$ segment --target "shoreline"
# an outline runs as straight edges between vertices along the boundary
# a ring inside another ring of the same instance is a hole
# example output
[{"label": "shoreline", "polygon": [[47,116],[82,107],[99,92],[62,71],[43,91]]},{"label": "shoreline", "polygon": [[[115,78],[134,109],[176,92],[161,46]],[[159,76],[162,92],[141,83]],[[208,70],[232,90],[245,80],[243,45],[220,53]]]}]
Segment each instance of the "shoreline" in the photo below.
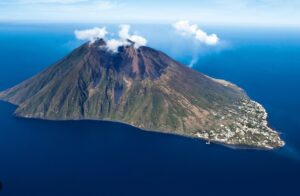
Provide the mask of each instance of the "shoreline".
[{"label": "shoreline", "polygon": [[[262,147],[240,144],[234,144],[226,143],[221,141],[210,139],[208,139],[194,135],[195,136],[185,134],[166,132],[167,131],[149,129],[141,128],[126,122],[117,120],[107,119],[97,119],[89,118],[67,119],[58,119],[44,118],[25,116],[20,116],[13,113],[12,115],[17,118],[28,120],[44,121],[55,122],[81,122],[85,121],[100,122],[117,123],[135,128],[142,131],[155,133],[167,135],[172,135],[187,138],[203,141],[205,143],[204,144],[208,142],[212,144],[220,145],[231,149],[242,150],[261,150],[272,151],[278,149],[279,149],[285,146],[285,141],[283,146],[273,147],[275,148]],[[6,103],[11,105],[15,107],[15,109],[19,106],[8,101],[5,101],[0,99],[0,102]],[[263,108],[264,107],[260,104],[256,102],[251,100],[253,102],[258,104],[259,105]],[[270,129],[279,134],[279,133],[269,127],[268,128]],[[266,115],[268,115],[267,113],[266,111]]]}]

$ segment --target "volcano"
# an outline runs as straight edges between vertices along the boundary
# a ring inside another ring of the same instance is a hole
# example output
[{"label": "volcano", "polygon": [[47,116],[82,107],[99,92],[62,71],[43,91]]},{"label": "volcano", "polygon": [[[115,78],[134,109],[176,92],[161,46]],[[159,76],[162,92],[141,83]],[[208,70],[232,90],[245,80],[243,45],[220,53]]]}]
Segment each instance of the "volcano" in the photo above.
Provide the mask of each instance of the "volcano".
[{"label": "volcano", "polygon": [[132,41],[129,45],[119,47],[118,52],[112,52],[107,49],[105,40],[99,39],[92,43],[86,43],[77,48],[61,60],[37,75],[9,89],[0,93],[0,99],[18,106],[14,114],[19,117],[49,120],[84,120],[82,119],[116,121],[132,125],[144,130],[175,134],[202,139],[213,142],[232,145],[271,149],[281,147],[284,143],[277,132],[267,126],[267,113],[261,105],[251,100],[242,89],[227,81],[214,79],[183,65],[161,52],[146,46],[136,48]]}]

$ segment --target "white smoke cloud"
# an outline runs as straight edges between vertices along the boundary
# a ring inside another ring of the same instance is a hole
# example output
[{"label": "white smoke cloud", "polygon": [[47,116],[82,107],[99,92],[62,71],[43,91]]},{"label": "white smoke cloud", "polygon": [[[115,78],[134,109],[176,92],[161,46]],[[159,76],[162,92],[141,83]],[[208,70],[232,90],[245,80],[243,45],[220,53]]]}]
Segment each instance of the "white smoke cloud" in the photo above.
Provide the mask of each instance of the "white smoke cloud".
[{"label": "white smoke cloud", "polygon": [[194,24],[190,24],[190,22],[186,20],[181,20],[172,25],[174,28],[183,35],[185,36],[190,35],[194,37],[197,40],[207,45],[215,45],[219,43],[219,39],[217,35],[215,34],[213,34],[209,35],[198,27],[198,25]]},{"label": "white smoke cloud", "polygon": [[76,38],[80,40],[84,40],[92,42],[92,43],[98,39],[105,38],[108,32],[106,31],[106,27],[102,27],[102,28],[95,27],[95,28],[83,30],[76,30],[75,33]]},{"label": "white smoke cloud", "polygon": [[134,42],[134,47],[137,48],[142,47],[140,46],[145,46],[147,43],[147,41],[144,37],[136,35],[131,35],[129,39]]},{"label": "white smoke cloud", "polygon": [[125,44],[122,42],[122,41],[114,39],[111,39],[107,41],[106,45],[107,49],[113,52],[118,52],[118,48],[123,45]]},{"label": "white smoke cloud", "polygon": [[188,66],[189,67],[193,67],[195,64],[196,66],[196,64],[198,61],[198,57],[197,56],[193,56],[192,60],[191,61]]},{"label": "white smoke cloud", "polygon": [[121,39],[125,39],[125,40],[129,38],[130,37],[129,33],[130,29],[130,26],[128,25],[123,25],[125,24],[121,25],[120,26],[119,36]]},{"label": "white smoke cloud", "polygon": [[112,39],[107,41],[107,49],[113,52],[117,52],[119,47],[122,46],[127,46],[131,44],[128,40],[132,41],[134,45],[134,48],[137,49],[142,46],[144,46],[147,44],[147,40],[143,37],[138,35],[130,35],[130,26],[128,25],[120,25],[120,29],[118,35],[119,35],[119,39]]},{"label": "white smoke cloud", "polygon": [[[131,35],[130,32],[130,26],[128,25],[120,25],[120,29],[118,33],[119,38],[117,39],[110,39],[106,41],[106,47],[109,51],[116,52],[117,52],[119,47],[122,46],[127,46],[133,44],[134,48],[137,49],[142,46],[145,46],[147,43],[147,39],[141,36],[135,34]],[[108,33],[105,26],[101,28],[95,27],[95,28],[83,30],[77,30],[74,32],[77,39],[82,40],[90,41],[92,43],[96,41],[98,39],[104,39],[105,37]],[[133,43],[130,42],[132,41]]]}]

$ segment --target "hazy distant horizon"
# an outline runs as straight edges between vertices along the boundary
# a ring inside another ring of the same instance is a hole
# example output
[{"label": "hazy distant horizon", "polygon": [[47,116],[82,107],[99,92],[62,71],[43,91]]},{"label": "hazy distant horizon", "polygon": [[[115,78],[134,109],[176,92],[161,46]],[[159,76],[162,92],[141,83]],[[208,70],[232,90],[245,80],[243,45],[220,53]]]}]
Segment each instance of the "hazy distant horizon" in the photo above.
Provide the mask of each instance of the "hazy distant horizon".
[{"label": "hazy distant horizon", "polygon": [[150,1],[126,0],[122,1],[118,0],[2,0],[0,3],[0,22],[15,23],[111,23],[148,23],[163,24],[172,23],[178,20],[186,20],[203,25],[243,26],[260,26],[283,27],[300,27],[300,1],[294,0],[205,0],[201,1],[193,0],[188,0],[183,2],[178,0],[168,1],[162,1],[154,0]]},{"label": "hazy distant horizon", "polygon": [[[80,28],[79,27],[83,25],[91,27],[97,27],[105,25],[119,25],[123,24],[136,25],[160,25],[164,26],[169,25],[171,26],[174,22],[177,22],[175,20],[171,21],[121,21],[123,20],[117,21],[90,21],[85,22],[67,21],[19,21],[21,20],[15,21],[1,21],[0,19],[0,25],[68,25]],[[293,25],[265,24],[266,25],[258,24],[250,24],[252,25],[246,24],[241,24],[219,23],[207,23],[196,21],[192,21],[193,24],[196,24],[204,28],[210,27],[227,28],[231,28],[254,29],[271,29],[284,30],[282,31],[289,30],[300,30],[300,25]]]}]

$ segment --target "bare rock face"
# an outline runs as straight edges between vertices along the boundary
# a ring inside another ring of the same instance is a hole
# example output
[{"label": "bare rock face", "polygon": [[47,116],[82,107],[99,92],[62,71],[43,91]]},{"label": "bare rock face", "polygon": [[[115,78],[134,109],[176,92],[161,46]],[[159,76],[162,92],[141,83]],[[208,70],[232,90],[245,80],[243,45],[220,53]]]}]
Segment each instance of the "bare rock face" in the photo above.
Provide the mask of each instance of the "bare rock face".
[{"label": "bare rock face", "polygon": [[14,87],[0,93],[0,99],[7,101],[18,106],[15,114],[21,117],[54,120],[75,120],[86,119],[119,121],[133,125],[142,129],[175,134],[203,139],[224,144],[273,149],[284,145],[278,134],[267,126],[267,114],[263,107],[257,103],[250,100],[243,90],[231,83],[210,78],[175,61],[163,53],[148,47],[142,47],[135,49],[133,45],[120,47],[119,52],[115,53],[108,51],[104,40],[97,40],[94,44],[87,43],[76,49],[64,58],[44,71]]}]

